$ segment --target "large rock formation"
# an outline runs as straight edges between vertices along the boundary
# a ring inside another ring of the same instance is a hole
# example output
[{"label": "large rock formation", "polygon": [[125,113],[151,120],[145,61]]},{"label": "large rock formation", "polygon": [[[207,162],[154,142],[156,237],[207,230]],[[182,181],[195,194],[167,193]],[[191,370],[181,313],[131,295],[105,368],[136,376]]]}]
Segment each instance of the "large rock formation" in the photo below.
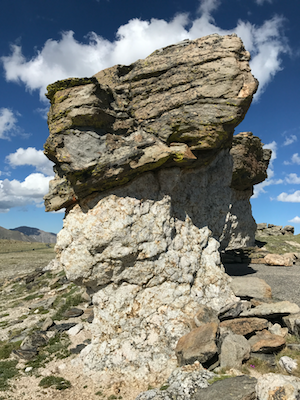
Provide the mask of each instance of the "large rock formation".
[{"label": "large rock formation", "polygon": [[44,201],[48,211],[67,207],[63,230],[58,234],[57,253],[69,279],[87,287],[93,295],[95,313],[93,342],[82,355],[88,368],[97,369],[108,379],[142,380],[146,383],[165,379],[176,366],[175,347],[178,339],[190,330],[191,322],[203,303],[217,310],[235,299],[219,257],[219,248],[242,247],[253,243],[256,225],[252,217],[249,199],[252,193],[252,186],[265,178],[269,153],[262,150],[260,140],[247,132],[233,138],[234,129],[244,118],[257,87],[257,82],[251,73],[248,63],[250,56],[237,36],[211,35],[194,41],[186,41],[156,51],[148,57],[129,66],[118,65],[100,72],[91,78],[60,81],[49,86],[47,96],[51,102],[48,122],[50,135],[45,145],[45,153],[55,164],[56,176]]}]

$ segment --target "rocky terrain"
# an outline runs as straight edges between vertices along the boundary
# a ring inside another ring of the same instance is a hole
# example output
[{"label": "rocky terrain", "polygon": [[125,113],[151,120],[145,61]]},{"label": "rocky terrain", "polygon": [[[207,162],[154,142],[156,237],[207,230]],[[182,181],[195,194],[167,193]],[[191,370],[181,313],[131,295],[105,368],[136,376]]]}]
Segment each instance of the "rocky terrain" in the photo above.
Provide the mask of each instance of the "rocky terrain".
[{"label": "rocky terrain", "polygon": [[[14,375],[19,364],[22,371],[15,382],[17,394],[32,396],[34,386],[41,396],[50,398],[57,387],[56,398],[72,399],[97,396],[112,399],[195,399],[212,398],[217,391],[232,399],[232,386],[240,399],[295,399],[299,397],[298,359],[299,305],[286,299],[272,299],[272,287],[256,276],[230,277],[225,271],[227,257],[262,260],[272,268],[297,267],[299,255],[294,251],[282,260],[271,260],[266,241],[259,239],[255,242],[256,224],[252,216],[250,202],[254,185],[264,180],[271,154],[251,132],[234,133],[235,128],[244,119],[258,85],[249,68],[250,55],[236,35],[220,36],[215,34],[191,41],[187,40],[156,51],[146,58],[127,66],[118,65],[83,79],[72,78],[49,85],[47,96],[51,104],[48,116],[49,136],[45,145],[45,155],[54,162],[55,177],[45,198],[47,212],[66,207],[63,229],[57,235],[56,260],[45,270],[38,270],[29,278],[3,282],[3,293],[34,290],[14,301],[32,301],[16,319],[34,321],[37,327],[27,331],[24,324],[20,332],[3,331],[3,347],[7,350],[8,358],[3,369]],[[285,241],[296,243],[293,235],[283,234]],[[11,324],[11,318],[4,316],[4,324]],[[65,362],[56,361],[66,356]]]},{"label": "rocky terrain", "polygon": [[[143,382],[134,386],[126,385],[126,381],[110,385],[101,381],[101,373],[83,373],[82,355],[90,349],[92,337],[93,306],[91,297],[81,288],[68,280],[58,263],[53,260],[50,264],[41,257],[41,261],[46,266],[28,273],[20,270],[17,276],[8,270],[1,280],[0,341],[0,398],[34,400],[41,397],[47,399],[127,399],[169,399],[176,394],[178,399],[212,399],[221,391],[223,398],[234,391],[236,399],[277,399],[286,392],[286,399],[294,399],[299,388],[300,376],[300,316],[299,311],[300,299],[296,305],[282,298],[272,299],[272,291],[282,292],[282,287],[274,287],[250,273],[241,277],[233,277],[231,287],[240,300],[218,312],[206,306],[201,307],[191,324],[191,331],[179,340],[175,349],[179,365],[166,380],[162,380],[142,394]],[[265,266],[273,274],[280,270],[287,271],[292,267]],[[236,263],[237,268],[255,268],[255,264]],[[297,247],[300,237],[291,235],[288,240]],[[272,246],[272,237],[266,236],[264,247]],[[297,291],[300,283],[300,271],[293,283]],[[251,254],[258,252],[262,248],[254,246]],[[293,268],[299,269],[300,262],[296,260]],[[283,247],[285,238],[280,236]]]}]

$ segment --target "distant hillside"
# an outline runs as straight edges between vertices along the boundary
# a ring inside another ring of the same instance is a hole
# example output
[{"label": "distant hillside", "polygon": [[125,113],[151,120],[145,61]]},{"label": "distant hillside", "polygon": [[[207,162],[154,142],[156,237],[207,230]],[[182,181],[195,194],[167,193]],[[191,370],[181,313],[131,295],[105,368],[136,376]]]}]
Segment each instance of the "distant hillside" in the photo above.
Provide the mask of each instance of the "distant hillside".
[{"label": "distant hillside", "polygon": [[25,226],[21,226],[13,229],[6,229],[0,226],[0,239],[16,240],[30,242],[52,243],[56,243],[56,234],[48,232],[43,231],[39,229]]}]

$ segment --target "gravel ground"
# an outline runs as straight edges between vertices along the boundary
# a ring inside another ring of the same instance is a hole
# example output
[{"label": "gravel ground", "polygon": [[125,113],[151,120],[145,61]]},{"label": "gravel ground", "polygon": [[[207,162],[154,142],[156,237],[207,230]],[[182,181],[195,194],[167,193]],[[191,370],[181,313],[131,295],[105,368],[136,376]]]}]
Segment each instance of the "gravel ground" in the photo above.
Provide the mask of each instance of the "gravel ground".
[{"label": "gravel ground", "polygon": [[271,286],[273,297],[274,299],[285,300],[296,303],[300,306],[300,265],[296,264],[291,267],[284,267],[268,266],[261,264],[226,264],[225,267],[226,272],[232,277],[241,276],[252,276],[260,278],[266,281]]}]

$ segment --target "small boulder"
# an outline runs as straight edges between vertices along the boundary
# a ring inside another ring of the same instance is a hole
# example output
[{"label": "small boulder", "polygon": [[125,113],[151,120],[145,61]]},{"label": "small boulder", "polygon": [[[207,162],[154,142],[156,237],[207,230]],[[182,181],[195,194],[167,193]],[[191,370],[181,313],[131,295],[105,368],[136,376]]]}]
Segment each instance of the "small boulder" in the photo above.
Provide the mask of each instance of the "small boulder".
[{"label": "small boulder", "polygon": [[221,346],[220,361],[220,366],[230,368],[240,368],[243,361],[250,358],[250,354],[251,346],[247,340],[244,336],[231,333],[225,337]]},{"label": "small boulder", "polygon": [[217,353],[216,338],[218,330],[218,324],[214,322],[211,322],[194,329],[187,334],[181,337],[178,341],[175,351],[179,365],[192,364],[196,361],[198,361],[202,364],[210,361]]},{"label": "small boulder", "polygon": [[273,334],[280,336],[284,338],[287,336],[288,332],[288,328],[282,328],[279,323],[275,323],[273,326],[269,327],[269,331]]},{"label": "small boulder", "polygon": [[290,333],[295,335],[300,336],[300,312],[297,313],[288,315],[283,317],[283,321],[287,327]]},{"label": "small boulder", "polygon": [[258,400],[276,400],[280,399],[289,400],[295,400],[299,398],[300,386],[300,379],[293,376],[289,376],[277,374],[269,373],[262,376],[258,378],[256,389],[257,395]]},{"label": "small boulder", "polygon": [[279,351],[283,348],[285,347],[285,339],[280,336],[272,334],[272,333],[267,330],[263,330],[263,331],[258,332],[253,336],[249,339],[249,343],[251,346],[251,351],[255,353],[255,352],[264,353],[273,353]]},{"label": "small boulder", "polygon": [[283,266],[288,267],[293,265],[293,259],[288,255],[270,254],[269,254],[264,257],[265,264],[272,266]]},{"label": "small boulder", "polygon": [[296,360],[294,360],[291,358],[287,356],[282,356],[279,361],[279,365],[281,368],[289,373],[291,373],[296,369],[298,365]]},{"label": "small boulder", "polygon": [[234,333],[238,335],[242,335],[244,336],[252,333],[256,331],[260,331],[268,328],[268,320],[262,318],[258,318],[252,317],[254,318],[240,318],[223,321],[220,323],[220,327],[225,327],[229,329]]},{"label": "small boulder", "polygon": [[273,318],[274,317],[281,316],[298,313],[300,312],[300,308],[297,304],[286,301],[282,301],[275,303],[263,303],[251,309],[243,311],[241,314],[241,317],[248,317],[252,316],[263,317],[269,317]]},{"label": "small boulder", "polygon": [[222,400],[256,400],[256,393],[255,389],[257,381],[256,378],[244,375],[234,377],[218,381],[214,383],[208,387],[200,390],[194,395],[193,400],[207,400],[218,399],[222,398]]},{"label": "small boulder", "polygon": [[231,283],[231,287],[235,295],[242,298],[267,298],[272,299],[272,294],[271,287],[262,279],[254,277],[235,277]]}]

